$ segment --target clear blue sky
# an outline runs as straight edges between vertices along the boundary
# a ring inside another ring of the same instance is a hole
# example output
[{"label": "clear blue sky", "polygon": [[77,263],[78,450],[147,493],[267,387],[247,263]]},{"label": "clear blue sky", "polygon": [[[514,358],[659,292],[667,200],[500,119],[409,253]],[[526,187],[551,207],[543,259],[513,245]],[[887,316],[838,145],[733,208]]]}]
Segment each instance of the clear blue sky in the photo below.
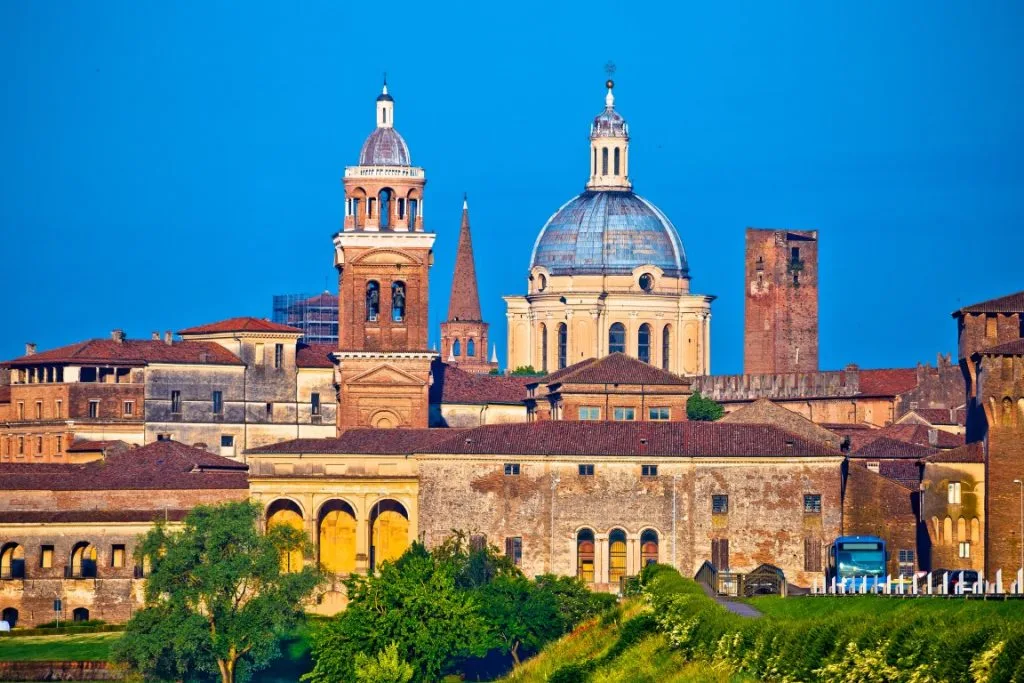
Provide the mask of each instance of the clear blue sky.
[{"label": "clear blue sky", "polygon": [[426,221],[438,235],[432,281],[432,340],[446,312],[463,192],[469,192],[481,297],[503,363],[505,354],[504,294],[523,293],[532,242],[546,218],[586,182],[588,124],[603,106],[604,63],[616,62],[617,106],[631,124],[634,188],[665,211],[679,229],[691,263],[693,291],[713,294],[713,370],[722,374],[742,369],[743,237],[745,226],[819,229],[821,242],[821,365],[906,366],[956,348],[952,309],[1024,287],[1024,4],[1019,2],[669,3],[473,3],[9,2],[0,3],[0,224],[5,297],[0,357],[20,356],[25,340],[51,347],[125,328],[132,337],[238,315],[270,316],[272,294],[336,288],[331,241],[343,214],[340,178],[374,124],[374,100],[385,70],[396,102],[396,120],[417,164],[427,168]]}]

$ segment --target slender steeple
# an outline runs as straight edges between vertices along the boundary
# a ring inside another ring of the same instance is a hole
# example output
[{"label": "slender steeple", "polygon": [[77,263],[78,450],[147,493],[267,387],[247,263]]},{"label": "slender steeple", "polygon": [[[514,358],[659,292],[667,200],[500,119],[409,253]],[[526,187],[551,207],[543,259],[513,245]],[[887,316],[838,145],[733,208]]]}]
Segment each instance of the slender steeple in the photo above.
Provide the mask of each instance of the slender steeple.
[{"label": "slender steeple", "polygon": [[463,208],[458,246],[448,314],[448,322],[465,321],[482,321],[477,284],[468,209],[468,199],[464,196]]}]

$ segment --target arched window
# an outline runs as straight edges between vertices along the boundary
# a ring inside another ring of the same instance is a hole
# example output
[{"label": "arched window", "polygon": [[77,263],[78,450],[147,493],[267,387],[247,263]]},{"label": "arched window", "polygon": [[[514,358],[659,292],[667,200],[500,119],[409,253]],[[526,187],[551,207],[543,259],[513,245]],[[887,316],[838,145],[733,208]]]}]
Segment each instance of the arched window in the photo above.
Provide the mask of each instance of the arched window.
[{"label": "arched window", "polygon": [[538,291],[542,292],[546,289],[547,285],[547,280],[545,275],[541,274],[538,279]]},{"label": "arched window", "polygon": [[667,325],[663,328],[662,341],[662,369],[666,371],[671,371],[671,325]]},{"label": "arched window", "polygon": [[404,282],[400,281],[396,281],[392,285],[391,289],[392,305],[391,317],[394,322],[401,322],[405,320],[406,306],[406,286]]},{"label": "arched window", "polygon": [[942,529],[938,517],[934,516],[933,515],[932,520],[933,531],[935,538],[935,543],[938,545],[942,543]]},{"label": "arched window", "polygon": [[547,330],[545,325],[541,322],[539,331],[540,333],[540,362],[542,372],[547,372],[547,359],[548,347]]},{"label": "arched window", "polygon": [[380,191],[379,196],[380,207],[379,211],[380,215],[379,227],[382,229],[387,229],[391,227],[391,206],[392,190],[385,188]]},{"label": "arched window", "polygon": [[0,550],[0,579],[21,579],[25,578],[25,569],[24,550],[22,546],[16,543],[9,543]]},{"label": "arched window", "polygon": [[980,543],[980,520],[976,517],[971,519],[970,524],[970,528],[971,542],[976,543]]},{"label": "arched window", "polygon": [[626,532],[620,529],[614,529],[609,533],[608,562],[609,584],[615,584],[619,583],[626,573],[626,557],[627,555]]},{"label": "arched window", "polygon": [[467,340],[467,357],[475,357],[475,340],[471,338]]},{"label": "arched window", "polygon": [[408,199],[409,223],[409,229],[415,229],[418,216],[419,203],[417,199]]},{"label": "arched window", "polygon": [[372,280],[367,282],[366,291],[366,300],[365,304],[366,310],[366,321],[375,322],[379,320],[380,302],[380,287],[378,282]]},{"label": "arched window", "polygon": [[656,531],[648,529],[642,532],[640,537],[641,551],[641,566],[646,567],[647,565],[657,563],[659,559],[659,550],[658,535]]},{"label": "arched window", "polygon": [[0,614],[0,620],[7,622],[11,629],[16,628],[19,616],[19,612],[16,608],[10,607],[6,607]]},{"label": "arched window", "polygon": [[461,356],[461,344],[460,340],[456,339],[453,343],[452,350],[452,355],[457,357]]},{"label": "arched window", "polygon": [[609,332],[609,345],[608,349],[609,353],[625,353],[626,348],[625,331],[625,326],[618,322],[611,325]]},{"label": "arched window", "polygon": [[87,542],[79,542],[72,548],[70,574],[72,578],[96,578],[97,556],[96,548]]},{"label": "arched window", "polygon": [[588,529],[581,529],[577,535],[577,578],[586,583],[594,583],[594,564],[595,554],[594,535],[592,530]]},{"label": "arched window", "polygon": [[945,544],[950,545],[954,542],[953,529],[953,523],[951,517],[947,516],[943,522],[943,528],[942,539]]},{"label": "arched window", "polygon": [[567,327],[565,323],[559,323],[557,330],[558,337],[557,362],[557,368],[562,369],[566,367],[567,363]]},{"label": "arched window", "polygon": [[620,148],[616,147],[614,150],[614,174],[619,176],[620,172]]},{"label": "arched window", "polygon": [[602,149],[602,175],[608,175],[608,164],[609,160],[608,155],[608,150],[606,147]]},{"label": "arched window", "polygon": [[1013,425],[1013,405],[1012,401],[1009,397],[1005,397],[1002,401],[1002,413],[1001,424],[1008,427]]},{"label": "arched window", "polygon": [[966,521],[963,517],[959,517],[957,521],[957,542],[963,542],[968,541]]},{"label": "arched window", "polygon": [[72,610],[72,618],[74,622],[81,622],[89,620],[89,610],[84,607],[80,607]]},{"label": "arched window", "polygon": [[649,324],[645,323],[639,327],[637,342],[637,355],[638,359],[646,363],[650,363],[651,351],[650,336],[651,338],[651,328]]}]

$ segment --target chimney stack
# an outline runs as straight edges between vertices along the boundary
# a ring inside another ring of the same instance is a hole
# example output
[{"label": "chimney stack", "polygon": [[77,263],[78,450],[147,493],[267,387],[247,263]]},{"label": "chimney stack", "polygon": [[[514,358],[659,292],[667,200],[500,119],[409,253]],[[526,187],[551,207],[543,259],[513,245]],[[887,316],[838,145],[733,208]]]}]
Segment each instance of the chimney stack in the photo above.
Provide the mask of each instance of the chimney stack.
[{"label": "chimney stack", "polygon": [[28,356],[35,355],[37,351],[37,344],[33,342],[27,342],[25,345],[25,355]]},{"label": "chimney stack", "polygon": [[118,343],[123,343],[125,339],[125,332],[120,329],[116,329],[111,331],[111,339]]},{"label": "chimney stack", "polygon": [[173,336],[171,331],[167,330],[164,334],[164,342],[168,345],[172,345],[173,341]]},{"label": "chimney stack", "polygon": [[938,445],[938,428],[928,428],[928,440],[930,446],[935,447]]},{"label": "chimney stack", "polygon": [[158,331],[153,331],[151,334],[151,339],[154,341],[159,341],[160,339],[160,332]]}]

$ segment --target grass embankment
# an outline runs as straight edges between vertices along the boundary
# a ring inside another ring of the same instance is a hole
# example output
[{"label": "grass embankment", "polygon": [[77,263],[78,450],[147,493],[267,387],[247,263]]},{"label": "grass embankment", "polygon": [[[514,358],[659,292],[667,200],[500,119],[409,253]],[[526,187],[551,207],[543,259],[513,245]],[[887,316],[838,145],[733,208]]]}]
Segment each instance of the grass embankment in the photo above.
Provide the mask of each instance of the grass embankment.
[{"label": "grass embankment", "polygon": [[119,633],[90,633],[84,634],[41,636],[13,636],[0,638],[0,661],[106,661],[109,657],[110,647],[122,635]]},{"label": "grass embankment", "polygon": [[563,683],[590,681],[819,681],[833,683],[935,683],[939,681],[985,683],[1024,681],[1024,603],[935,599],[889,599],[878,597],[808,598],[759,598],[750,602],[765,615],[754,620],[731,613],[706,596],[697,585],[666,566],[645,571],[644,598],[623,603],[614,615],[589,623],[549,647],[506,680]]}]

